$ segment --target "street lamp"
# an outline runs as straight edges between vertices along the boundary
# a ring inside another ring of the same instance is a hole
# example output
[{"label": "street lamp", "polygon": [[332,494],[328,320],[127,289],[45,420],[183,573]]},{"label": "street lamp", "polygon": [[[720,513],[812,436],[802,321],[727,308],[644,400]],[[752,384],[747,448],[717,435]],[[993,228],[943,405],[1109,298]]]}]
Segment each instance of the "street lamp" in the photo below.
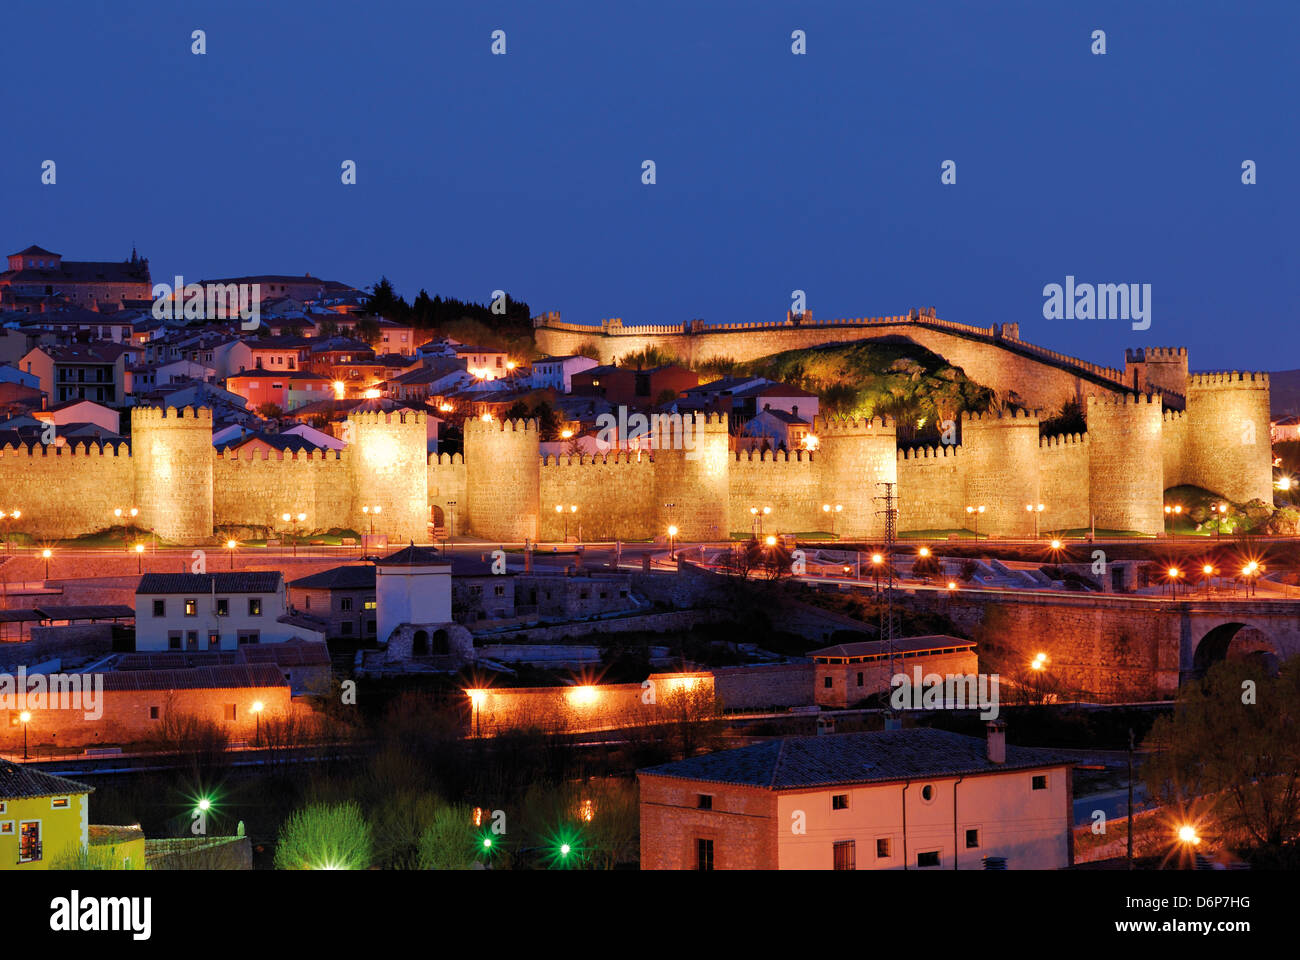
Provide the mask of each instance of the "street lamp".
[{"label": "street lamp", "polygon": [[233,564],[234,552],[238,545],[236,540],[232,539],[227,539],[225,546],[229,552],[230,560],[230,569],[233,570]]},{"label": "street lamp", "polygon": [[49,580],[49,562],[52,556],[52,552],[48,547],[42,550],[41,555],[45,563],[45,579]]},{"label": "street lamp", "polygon": [[293,543],[292,549],[294,558],[296,556],[296,549],[298,537],[298,524],[306,519],[306,512],[300,512],[295,515],[285,511],[280,518],[287,523],[292,523]]},{"label": "street lamp", "polygon": [[1169,579],[1171,587],[1171,597],[1176,598],[1178,580],[1182,574],[1179,568],[1175,567],[1170,567],[1167,571],[1167,575]]},{"label": "street lamp", "polygon": [[144,553],[145,547],[143,543],[136,543],[133,550],[136,552],[138,560],[138,573],[142,574],[143,555]]},{"label": "street lamp", "polygon": [[362,505],[362,512],[369,517],[370,532],[370,537],[373,543],[375,533],[374,528],[375,517],[381,513],[382,509],[381,505]]},{"label": "street lamp", "polygon": [[1221,538],[1223,525],[1228,509],[1228,504],[1224,503],[1219,503],[1212,506],[1212,512],[1216,514],[1216,539]]},{"label": "street lamp", "polygon": [[1181,517],[1183,509],[1181,505],[1165,505],[1164,510],[1167,517],[1169,524],[1171,538],[1176,538],[1177,532],[1175,522],[1177,518]]},{"label": "street lamp", "polygon": [[1251,560],[1243,568],[1242,572],[1246,579],[1247,596],[1252,596],[1255,592],[1255,578],[1259,571],[1260,567],[1257,561]]},{"label": "street lamp", "polygon": [[823,504],[822,509],[824,513],[829,517],[831,527],[830,532],[833,538],[835,533],[835,518],[838,513],[842,512],[843,508],[842,504]]},{"label": "street lamp", "polygon": [[771,506],[765,506],[761,507],[755,506],[750,506],[750,512],[754,519],[753,533],[756,540],[762,537],[762,519],[771,513]]},{"label": "street lamp", "polygon": [[28,751],[27,728],[32,716],[29,711],[24,711],[20,713],[19,719],[23,727],[24,750],[23,755],[24,762],[29,759]]},{"label": "street lamp", "polygon": [[[18,509],[14,509],[7,516],[4,511],[0,511],[0,520],[17,520],[22,516],[22,511]],[[5,541],[6,547],[6,552],[9,552],[11,548],[10,537],[6,531]],[[5,526],[7,531],[8,525],[6,522]]]},{"label": "street lamp", "polygon": [[263,702],[259,700],[254,702],[251,706],[251,710],[254,714],[256,719],[256,733],[255,746],[260,747],[260,715],[264,708]]},{"label": "street lamp", "polygon": [[1206,598],[1210,596],[1212,580],[1215,570],[1212,564],[1205,564],[1202,568],[1206,590]]},{"label": "street lamp", "polygon": [[670,552],[670,559],[675,557],[675,539],[678,534],[678,528],[674,525],[670,525],[667,529],[667,533],[669,538]]},{"label": "street lamp", "polygon": [[1039,528],[1040,516],[1045,508],[1045,504],[1039,503],[1037,505],[1031,504],[1026,504],[1026,510],[1033,516],[1034,522],[1034,540],[1039,539],[1040,533]]},{"label": "street lamp", "polygon": [[[138,515],[139,511],[135,506],[127,509],[121,508],[115,508],[113,512],[115,517],[119,519],[123,519],[128,517],[133,519]],[[130,523],[124,522],[123,526],[124,548],[129,550],[129,535]]]},{"label": "street lamp", "polygon": [[968,516],[972,518],[974,522],[974,535],[975,539],[979,540],[978,522],[979,516],[983,514],[986,508],[982,505],[976,506],[972,506],[968,505],[965,509]]},{"label": "street lamp", "polygon": [[874,575],[874,592],[879,594],[880,576],[880,568],[884,559],[882,553],[873,553],[871,559]]},{"label": "street lamp", "polygon": [[563,504],[556,504],[556,513],[562,515],[564,519],[564,542],[568,542],[568,523],[570,514],[576,514],[578,509],[577,505],[570,505],[568,513],[566,513]]}]

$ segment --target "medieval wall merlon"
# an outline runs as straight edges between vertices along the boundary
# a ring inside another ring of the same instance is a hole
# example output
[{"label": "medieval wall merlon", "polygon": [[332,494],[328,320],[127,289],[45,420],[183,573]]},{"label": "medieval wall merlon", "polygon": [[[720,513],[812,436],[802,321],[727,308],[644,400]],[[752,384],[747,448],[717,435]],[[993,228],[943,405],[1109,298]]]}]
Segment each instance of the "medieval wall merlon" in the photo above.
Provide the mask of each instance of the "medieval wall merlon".
[{"label": "medieval wall merlon", "polygon": [[1188,382],[1189,388],[1202,389],[1218,388],[1231,389],[1268,389],[1270,385],[1268,372],[1255,372],[1226,371],[1222,372],[1190,373]]},{"label": "medieval wall merlon", "polygon": [[783,463],[794,462],[813,463],[818,459],[817,454],[811,451],[800,449],[794,451],[778,450],[751,450],[744,451],[738,450],[733,452],[733,460],[737,462],[779,462]]},{"label": "medieval wall merlon", "polygon": [[886,432],[895,429],[895,422],[889,417],[866,417],[862,418],[844,417],[827,417],[819,415],[814,418],[813,433],[822,437],[841,435],[848,436],[864,436],[874,433]]},{"label": "medieval wall merlon", "polygon": [[941,444],[937,446],[929,446],[900,449],[897,452],[897,458],[900,462],[907,460],[943,459],[952,459],[958,457],[960,448],[957,444]]},{"label": "medieval wall merlon", "polygon": [[457,453],[453,454],[445,453],[429,453],[426,458],[426,462],[430,467],[463,465],[464,461],[463,454]]},{"label": "medieval wall merlon", "polygon": [[1088,443],[1088,433],[1072,433],[1040,438],[1040,450],[1047,451],[1070,447],[1079,447]]}]

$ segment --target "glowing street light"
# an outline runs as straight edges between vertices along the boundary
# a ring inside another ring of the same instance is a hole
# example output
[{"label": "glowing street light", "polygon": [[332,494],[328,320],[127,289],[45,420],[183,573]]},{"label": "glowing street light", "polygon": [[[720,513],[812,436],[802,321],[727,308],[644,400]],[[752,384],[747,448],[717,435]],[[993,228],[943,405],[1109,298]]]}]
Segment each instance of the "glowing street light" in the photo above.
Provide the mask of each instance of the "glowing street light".
[{"label": "glowing street light", "polygon": [[968,505],[965,509],[968,516],[974,520],[974,536],[978,541],[979,537],[978,525],[979,517],[985,512],[985,505],[980,505],[976,506]]},{"label": "glowing street light", "polygon": [[768,535],[765,539],[766,546],[770,547],[774,547],[777,542],[777,538],[773,535]]},{"label": "glowing street light", "polygon": [[260,747],[260,716],[264,708],[264,703],[259,700],[253,702],[250,709],[254,713],[256,720],[256,731],[255,746]]},{"label": "glowing street light", "polygon": [[[14,509],[7,514],[3,511],[0,511],[0,521],[6,521],[10,520],[17,521],[21,516],[23,512],[19,509]],[[10,538],[6,533],[5,539],[6,551],[11,549]],[[8,525],[6,522],[6,529]]]},{"label": "glowing street light", "polygon": [[1179,841],[1190,846],[1195,846],[1200,844],[1201,840],[1195,827],[1190,824],[1185,824],[1179,827],[1177,834]]},{"label": "glowing street light", "polygon": [[753,518],[753,531],[755,539],[760,539],[762,536],[762,528],[763,518],[771,513],[771,506],[751,506],[749,510]]},{"label": "glowing street light", "polygon": [[674,525],[669,525],[667,532],[669,540],[670,550],[670,558],[675,558],[675,539],[678,534],[678,527]]},{"label": "glowing street light", "polygon": [[1166,572],[1171,586],[1171,596],[1176,597],[1178,581],[1182,575],[1182,571],[1178,567],[1170,566]]},{"label": "glowing street light", "polygon": [[842,512],[843,508],[842,504],[828,504],[822,504],[822,511],[828,516],[831,526],[830,532],[834,537],[835,533],[835,518],[838,513]]},{"label": "glowing street light", "polygon": [[22,711],[18,717],[23,727],[24,748],[23,757],[24,761],[29,760],[28,750],[27,729],[33,715],[28,711]]},{"label": "glowing street light", "polygon": [[52,552],[48,547],[42,550],[41,555],[44,561],[45,567],[45,579],[49,580],[49,562],[52,556]]},{"label": "glowing street light", "polygon": [[1054,551],[1058,551],[1062,549],[1063,545],[1062,540],[1054,538],[1050,542],[1050,548]]},{"label": "glowing street light", "polygon": [[237,541],[233,539],[227,539],[225,546],[229,553],[230,561],[230,569],[233,570],[233,560],[235,551],[238,545]]},{"label": "glowing street light", "polygon": [[1257,561],[1251,560],[1243,566],[1242,573],[1246,580],[1247,592],[1247,596],[1253,596],[1256,591],[1255,587],[1256,579],[1261,568]]},{"label": "glowing street light", "polygon": [[375,517],[382,512],[382,505],[362,505],[362,512],[369,517],[370,532],[370,536],[373,541],[375,533],[374,527]]},{"label": "glowing street light", "polygon": [[305,520],[308,515],[304,512],[299,512],[295,514],[288,512],[284,512],[281,516],[281,520],[286,523],[292,523],[293,542],[292,547],[294,557],[296,557],[296,548],[298,540],[298,524]]},{"label": "glowing street light", "polygon": [[133,550],[136,552],[138,560],[138,573],[142,574],[143,557],[145,549],[145,545],[142,543],[136,543]]},{"label": "glowing street light", "polygon": [[[133,519],[138,516],[139,512],[138,508],[134,507],[128,508],[115,508],[113,512],[115,518],[122,520],[129,518]],[[123,522],[124,549],[130,550],[129,530],[131,526],[130,522]]]},{"label": "glowing street light", "polygon": [[1034,522],[1034,539],[1038,540],[1040,535],[1039,526],[1040,515],[1045,510],[1045,505],[1041,503],[1036,504],[1026,504],[1026,510],[1033,516]]},{"label": "glowing street light", "polygon": [[1032,670],[1039,671],[1043,671],[1049,661],[1045,652],[1038,652],[1035,656],[1030,665]]}]

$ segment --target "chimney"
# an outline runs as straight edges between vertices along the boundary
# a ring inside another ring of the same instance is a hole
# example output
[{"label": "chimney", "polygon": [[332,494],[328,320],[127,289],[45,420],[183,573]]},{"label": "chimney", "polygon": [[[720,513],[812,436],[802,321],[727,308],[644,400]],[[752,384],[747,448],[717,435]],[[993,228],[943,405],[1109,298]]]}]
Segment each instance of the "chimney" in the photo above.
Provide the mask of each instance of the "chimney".
[{"label": "chimney", "polygon": [[995,720],[987,722],[987,758],[991,764],[1004,764],[1006,759],[1005,723]]}]

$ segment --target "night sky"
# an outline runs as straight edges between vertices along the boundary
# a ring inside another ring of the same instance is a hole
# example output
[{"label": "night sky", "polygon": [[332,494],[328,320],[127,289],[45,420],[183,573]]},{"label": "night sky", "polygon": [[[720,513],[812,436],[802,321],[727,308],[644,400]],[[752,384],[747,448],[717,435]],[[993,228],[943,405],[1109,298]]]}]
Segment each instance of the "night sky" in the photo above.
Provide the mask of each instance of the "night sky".
[{"label": "night sky", "polygon": [[[386,273],[409,300],[420,290],[484,302],[495,287],[577,323],[618,316],[628,323],[782,319],[797,288],[817,318],[889,315],[934,305],[942,318],[978,324],[1018,322],[1026,340],[1117,367],[1127,346],[1185,344],[1194,369],[1300,367],[1293,348],[1299,302],[1296,240],[1300,3],[1179,0],[1077,4],[1060,2],[636,3],[212,2],[14,3],[5,7],[7,147],[0,155],[6,253],[36,242],[71,259],[124,259],[135,242],[158,281],[262,273],[309,273],[364,286]],[[1043,320],[1043,287],[1069,275],[1081,282],[1152,284],[1152,327],[1139,333],[1123,320]],[[57,185],[41,185],[41,161],[57,161]],[[491,56],[491,32],[506,30],[507,55]],[[792,30],[807,31],[807,56],[791,54]],[[357,186],[340,183],[342,161],[357,161]],[[1107,55],[1090,53],[1092,30],[1106,30]],[[940,184],[942,161],[957,162],[957,184]],[[206,30],[207,55],[190,53],[195,28]],[[1241,184],[1243,160],[1256,161],[1258,184]],[[657,184],[640,183],[645,159],[657,163]]]}]

